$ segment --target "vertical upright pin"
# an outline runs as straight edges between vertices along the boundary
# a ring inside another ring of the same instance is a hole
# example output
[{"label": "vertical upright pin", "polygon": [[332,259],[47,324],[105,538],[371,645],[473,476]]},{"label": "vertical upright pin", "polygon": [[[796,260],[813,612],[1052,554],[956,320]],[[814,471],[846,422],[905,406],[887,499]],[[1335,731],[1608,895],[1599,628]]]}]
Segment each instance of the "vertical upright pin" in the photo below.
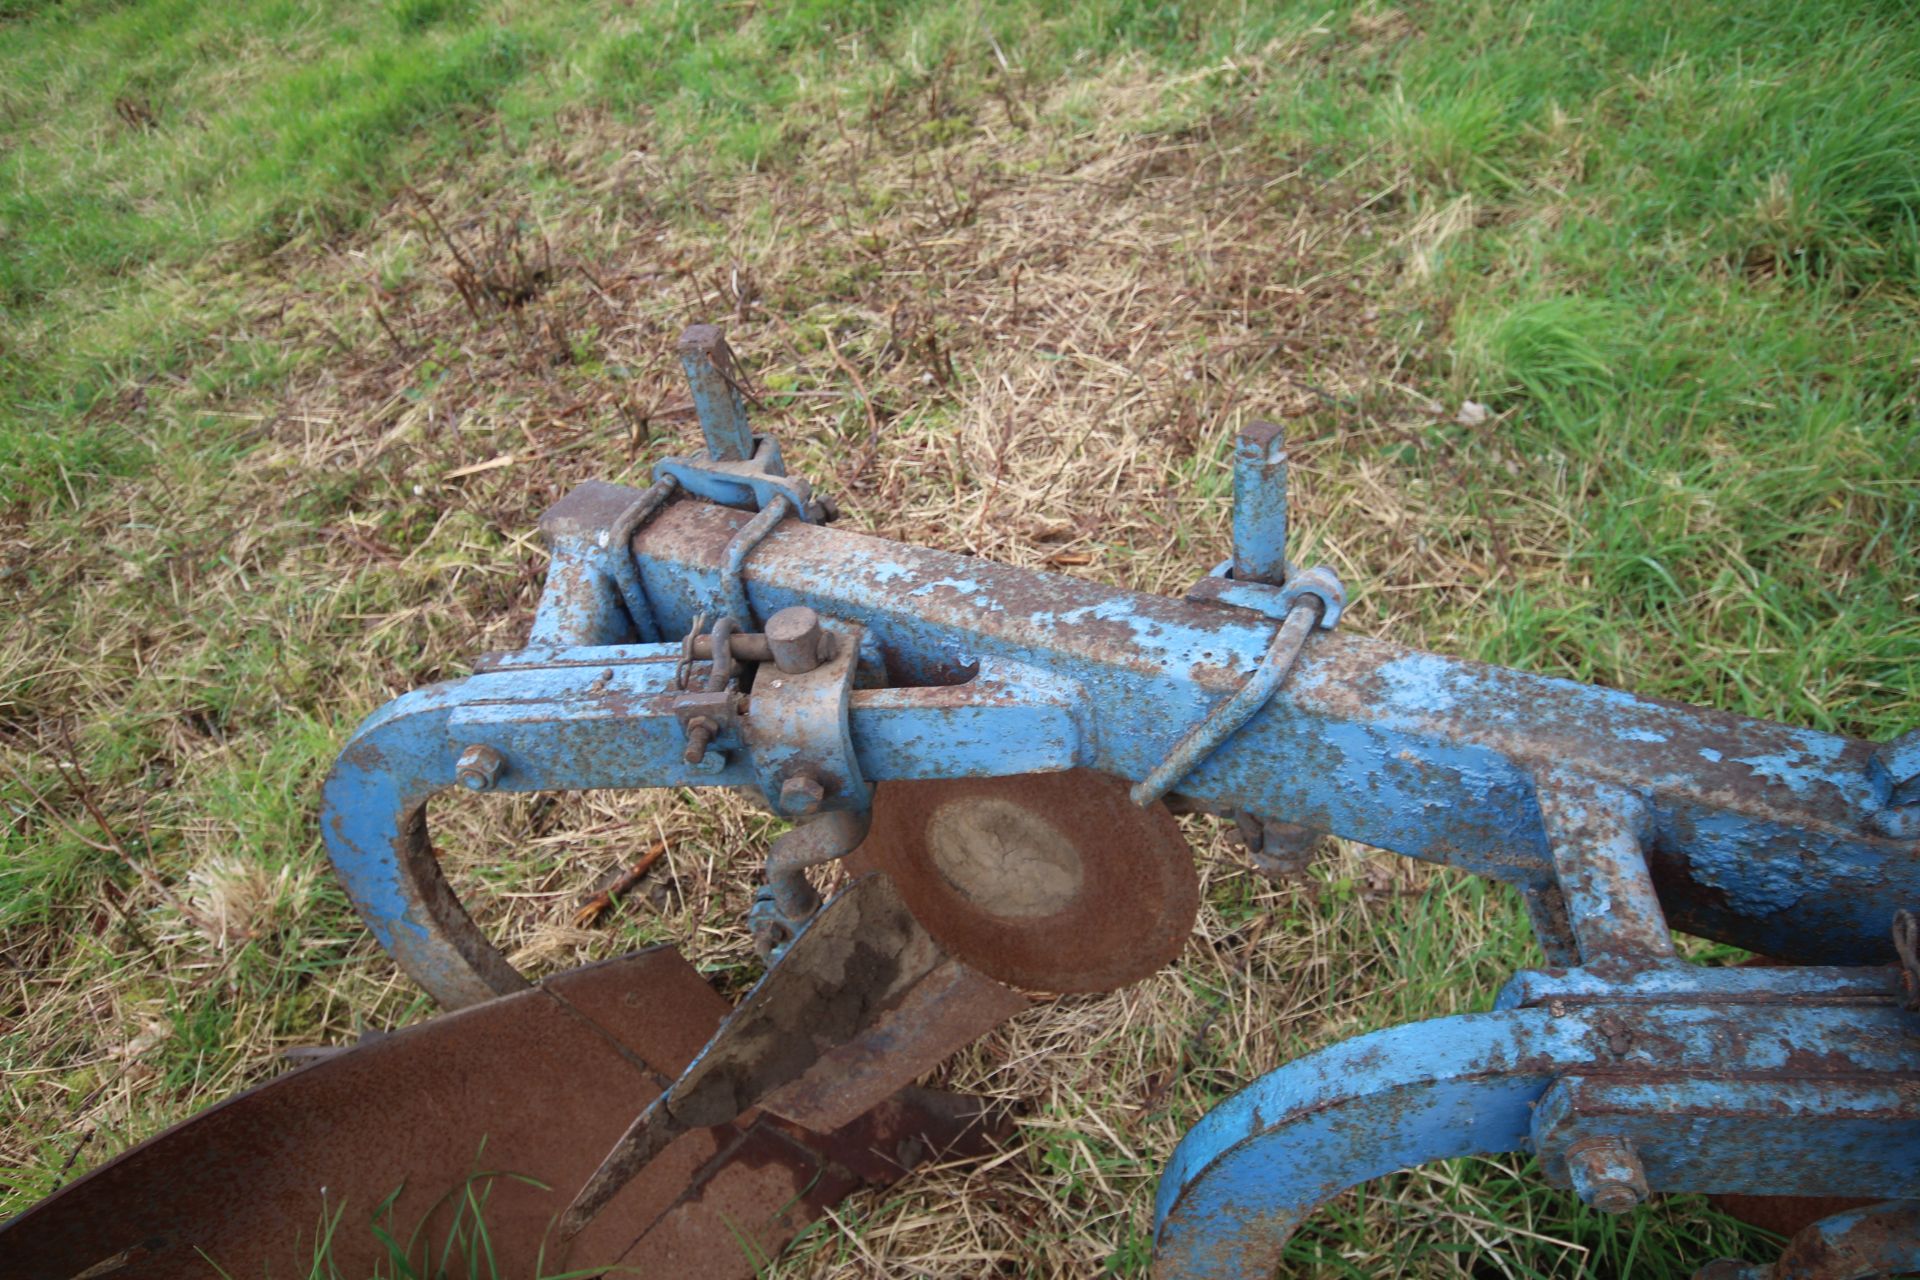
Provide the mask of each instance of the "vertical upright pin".
[{"label": "vertical upright pin", "polygon": [[1253,422],[1242,429],[1235,442],[1233,481],[1233,577],[1237,580],[1281,585],[1287,576],[1288,468],[1283,427],[1270,422]]},{"label": "vertical upright pin", "polygon": [[710,457],[713,461],[745,461],[753,456],[753,439],[743,398],[737,384],[733,359],[722,330],[714,325],[692,325],[684,331],[677,345]]}]

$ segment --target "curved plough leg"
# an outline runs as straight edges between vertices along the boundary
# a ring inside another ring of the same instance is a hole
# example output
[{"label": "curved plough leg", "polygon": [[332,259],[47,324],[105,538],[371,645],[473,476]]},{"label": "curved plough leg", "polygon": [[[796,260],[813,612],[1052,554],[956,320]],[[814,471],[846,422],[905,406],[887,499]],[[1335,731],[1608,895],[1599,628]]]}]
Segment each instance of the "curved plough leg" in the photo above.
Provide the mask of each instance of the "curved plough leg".
[{"label": "curved plough leg", "polygon": [[[754,780],[745,760],[734,758],[720,772],[702,773],[683,759],[684,742],[671,716],[636,716],[633,710],[671,689],[678,646],[634,645],[588,651],[607,656],[604,664],[490,671],[406,693],[364,720],[341,753],[323,787],[322,836],[337,876],[375,938],[444,1008],[457,1009],[527,988],[527,982],[476,926],[444,875],[428,837],[429,798],[460,787],[521,793],[692,785],[744,785]],[[484,749],[506,763],[496,776],[466,782],[459,765],[463,750]]]},{"label": "curved plough leg", "polygon": [[[1691,1004],[1620,1000],[1545,1005],[1444,1018],[1371,1033],[1307,1056],[1256,1080],[1203,1118],[1182,1140],[1163,1175],[1156,1205],[1156,1276],[1168,1280],[1267,1275],[1277,1265],[1289,1236],[1322,1202],[1362,1181],[1434,1159],[1517,1151],[1537,1153],[1550,1180],[1567,1185],[1568,1157],[1592,1146],[1596,1127],[1626,1146],[1641,1188],[1620,1205],[1620,1185],[1579,1187],[1591,1204],[1630,1208],[1649,1184],[1660,1190],[1794,1191],[1800,1154],[1846,1143],[1847,1158],[1825,1158],[1818,1172],[1824,1191],[1906,1196],[1919,1173],[1898,1152],[1912,1150],[1920,1106],[1899,1100],[1919,1067],[1907,1036],[1909,1018],[1891,1002],[1849,1003],[1837,997],[1830,1003]],[[1783,1098],[1800,1110],[1792,1119],[1760,1120],[1783,1108]],[[1535,1109],[1552,1086],[1564,1080],[1552,1106]]]}]

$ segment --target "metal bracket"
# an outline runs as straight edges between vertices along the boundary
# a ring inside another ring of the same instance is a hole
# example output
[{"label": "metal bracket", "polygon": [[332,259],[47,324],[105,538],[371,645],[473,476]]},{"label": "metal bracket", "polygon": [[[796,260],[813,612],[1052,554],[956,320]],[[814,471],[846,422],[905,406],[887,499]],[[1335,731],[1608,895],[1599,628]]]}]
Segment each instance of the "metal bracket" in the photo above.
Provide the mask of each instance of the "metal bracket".
[{"label": "metal bracket", "polygon": [[[676,666],[674,684],[680,691],[671,698],[670,709],[686,737],[685,762],[710,774],[726,768],[726,751],[740,746],[739,721],[743,699],[735,681],[734,619],[723,615],[705,635],[700,634],[704,619],[702,615],[682,643],[682,657]],[[703,689],[692,689],[692,665],[704,640],[709,666]]]},{"label": "metal bracket", "polygon": [[784,497],[792,506],[792,515],[808,523],[825,523],[838,513],[828,500],[814,495],[810,481],[785,474],[777,444],[770,436],[755,436],[753,457],[743,461],[678,458],[663,459],[652,468],[655,479],[672,479],[694,496],[719,505],[747,510],[763,510],[777,498]]},{"label": "metal bracket", "polygon": [[1650,807],[1639,793],[1592,780],[1566,768],[1544,769],[1536,780],[1536,797],[1566,916],[1581,957],[1589,964],[1607,955],[1632,963],[1673,957],[1674,947],[1646,858],[1645,844],[1651,827]]},{"label": "metal bracket", "polygon": [[1248,610],[1281,622],[1303,598],[1319,600],[1322,610],[1318,625],[1322,630],[1332,630],[1341,619],[1347,600],[1344,584],[1332,568],[1323,565],[1304,570],[1294,567],[1282,585],[1240,580],[1232,576],[1233,561],[1224,561],[1186,593],[1188,599],[1205,603],[1215,603]]},{"label": "metal bracket", "polygon": [[1920,1101],[1911,1088],[1911,1077],[1865,1074],[1853,1080],[1816,1069],[1797,1074],[1789,1069],[1760,1079],[1739,1080],[1655,1071],[1623,1077],[1568,1074],[1548,1088],[1534,1108],[1530,1138],[1548,1184],[1573,1189],[1589,1204],[1605,1212],[1623,1212],[1645,1199],[1648,1186],[1763,1195],[1799,1193],[1807,1184],[1808,1165],[1826,1151],[1846,1155],[1823,1162],[1818,1184],[1830,1196],[1920,1195],[1920,1172],[1913,1158],[1920,1145]]},{"label": "metal bracket", "polygon": [[678,348],[706,444],[706,455],[696,459],[668,458],[654,465],[655,482],[671,479],[695,496],[719,505],[750,510],[764,510],[778,498],[786,498],[792,514],[806,523],[822,523],[838,514],[830,500],[815,497],[807,479],[787,476],[777,443],[769,436],[752,434],[732,354],[718,326],[694,324],[683,332]]},{"label": "metal bracket", "polygon": [[762,666],[756,678],[747,715],[742,719],[742,732],[760,788],[776,812],[794,818],[837,809],[863,811],[870,807],[872,792],[857,762],[848,715],[863,629],[856,625],[820,619],[809,610],[797,609],[778,613],[768,623],[768,635],[812,628],[828,643],[817,646],[826,652],[810,670],[795,672]]}]

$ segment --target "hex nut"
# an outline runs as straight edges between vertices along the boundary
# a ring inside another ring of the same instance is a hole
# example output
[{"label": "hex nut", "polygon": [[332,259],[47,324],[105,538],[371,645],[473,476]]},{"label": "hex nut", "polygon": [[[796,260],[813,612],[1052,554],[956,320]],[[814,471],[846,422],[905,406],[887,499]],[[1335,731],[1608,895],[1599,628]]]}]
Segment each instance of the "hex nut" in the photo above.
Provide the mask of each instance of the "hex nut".
[{"label": "hex nut", "polygon": [[788,777],[783,783],[780,794],[780,806],[783,812],[800,816],[810,815],[817,812],[825,797],[824,789],[819,780],[810,774],[798,774]]},{"label": "hex nut", "polygon": [[498,750],[483,744],[473,744],[465,748],[456,763],[455,778],[458,784],[472,791],[482,791],[490,789],[496,784],[505,766],[505,758]]},{"label": "hex nut", "polygon": [[1623,1138],[1595,1137],[1574,1144],[1565,1153],[1571,1185],[1583,1202],[1600,1212],[1618,1214],[1630,1211],[1645,1200],[1649,1192],[1644,1170],[1631,1144]]},{"label": "hex nut", "polygon": [[1288,822],[1264,822],[1258,832],[1258,847],[1249,839],[1249,857],[1257,873],[1270,881],[1281,882],[1296,880],[1308,874],[1320,842],[1326,833],[1315,828]]}]

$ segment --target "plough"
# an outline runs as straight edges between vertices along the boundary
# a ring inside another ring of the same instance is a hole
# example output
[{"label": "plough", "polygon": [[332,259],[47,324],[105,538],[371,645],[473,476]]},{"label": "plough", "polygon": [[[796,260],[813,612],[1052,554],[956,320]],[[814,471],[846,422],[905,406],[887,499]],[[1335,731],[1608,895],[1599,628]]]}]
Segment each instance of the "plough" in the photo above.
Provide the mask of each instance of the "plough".
[{"label": "plough", "polygon": [[[1546,966],[1514,975],[1491,1010],[1397,1026],[1276,1066],[1209,1112],[1171,1151],[1154,1205],[1154,1275],[1170,1280],[1269,1275],[1298,1224],[1343,1188],[1437,1158],[1519,1152],[1597,1211],[1628,1214],[1656,1191],[1852,1199],[1796,1234],[1776,1265],[1704,1260],[1703,1279],[1867,1277],[1920,1269],[1920,942],[1907,907],[1920,904],[1920,732],[1878,744],[1415,651],[1338,629],[1346,593],[1334,572],[1288,561],[1287,453],[1277,427],[1249,425],[1234,442],[1233,556],[1180,598],[1141,594],[833,529],[834,504],[784,467],[776,441],[753,431],[722,334],[698,325],[680,343],[706,449],[656,463],[649,488],[584,483],[542,518],[551,566],[526,646],[379,708],[349,740],[324,788],[322,832],[337,875],[378,941],[450,1014],[274,1082],[119,1158],[0,1230],[10,1276],[195,1275],[202,1260],[281,1269],[304,1224],[374,1211],[454,1214],[432,1188],[487,1179],[507,1267],[743,1277],[843,1193],[898,1177],[928,1153],[979,1148],[995,1123],[977,1102],[911,1087],[927,1070],[1048,992],[1107,992],[1149,976],[1181,951],[1198,909],[1198,882],[1174,809],[1232,819],[1262,868],[1296,873],[1328,833],[1504,882],[1523,895]],[[731,1010],[672,950],[646,952],[530,985],[475,927],[435,861],[426,816],[443,792],[742,788],[794,824],[773,842],[746,922],[768,970]],[[1767,956],[1767,965],[1707,966],[1681,958],[1673,930]],[[808,871],[838,859],[851,873],[824,904]]]}]

